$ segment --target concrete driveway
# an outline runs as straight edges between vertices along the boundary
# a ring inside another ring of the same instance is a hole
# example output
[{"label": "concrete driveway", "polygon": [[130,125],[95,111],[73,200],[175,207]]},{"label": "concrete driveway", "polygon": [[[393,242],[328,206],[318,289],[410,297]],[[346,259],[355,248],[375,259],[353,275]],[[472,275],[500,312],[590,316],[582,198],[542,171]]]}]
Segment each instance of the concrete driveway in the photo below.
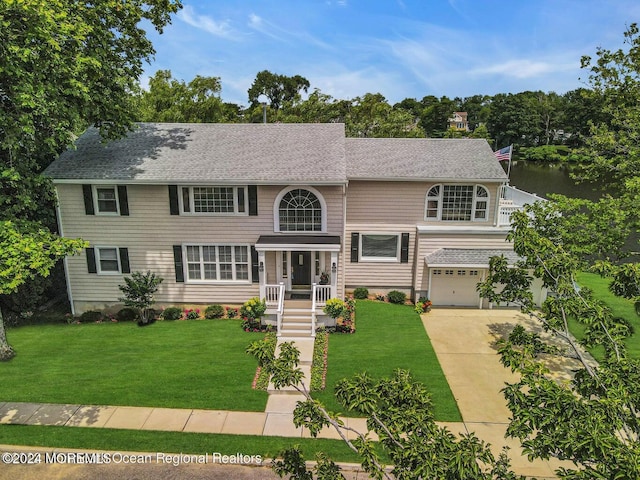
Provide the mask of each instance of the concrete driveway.
[{"label": "concrete driveway", "polygon": [[[456,426],[474,433],[480,438],[491,444],[495,454],[499,453],[503,446],[508,446],[513,469],[518,474],[540,478],[556,478],[554,470],[562,465],[571,465],[557,460],[531,462],[524,456],[517,440],[504,438],[510,415],[505,399],[500,391],[507,382],[517,381],[517,376],[501,365],[495,342],[509,333],[517,323],[538,329],[536,323],[517,310],[509,309],[478,310],[472,309],[450,309],[440,308],[422,316],[423,323],[457,402],[463,419],[463,424],[448,425],[453,432]],[[568,363],[561,366],[566,369],[577,366]]]}]

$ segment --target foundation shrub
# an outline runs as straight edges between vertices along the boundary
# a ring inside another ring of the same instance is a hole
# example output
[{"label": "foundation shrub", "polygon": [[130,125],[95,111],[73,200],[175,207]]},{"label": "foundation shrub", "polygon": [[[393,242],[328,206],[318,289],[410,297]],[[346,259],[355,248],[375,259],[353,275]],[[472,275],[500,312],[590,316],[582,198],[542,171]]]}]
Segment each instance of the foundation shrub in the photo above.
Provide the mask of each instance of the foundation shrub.
[{"label": "foundation shrub", "polygon": [[218,304],[212,304],[214,305],[209,305],[205,310],[205,318],[210,319],[216,319],[221,318],[225,316],[225,310],[223,306]]},{"label": "foundation shrub", "polygon": [[369,294],[368,289],[364,287],[359,287],[354,290],[354,291],[353,295],[355,299],[367,299]]},{"label": "foundation shrub", "polygon": [[388,292],[387,297],[390,303],[399,304],[404,304],[406,300],[406,294],[403,292],[395,290],[391,290],[393,291]]},{"label": "foundation shrub", "polygon": [[162,314],[162,318],[165,320],[178,320],[183,317],[182,316],[183,313],[181,308],[177,307],[167,307]]}]

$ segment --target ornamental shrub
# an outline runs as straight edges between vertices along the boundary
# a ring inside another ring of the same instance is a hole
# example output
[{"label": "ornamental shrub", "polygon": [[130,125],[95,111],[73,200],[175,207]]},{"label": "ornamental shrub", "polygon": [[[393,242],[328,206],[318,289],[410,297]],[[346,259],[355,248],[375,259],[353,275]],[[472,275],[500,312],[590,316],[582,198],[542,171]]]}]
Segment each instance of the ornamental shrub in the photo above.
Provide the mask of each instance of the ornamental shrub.
[{"label": "ornamental shrub", "polygon": [[124,307],[117,312],[115,316],[118,321],[132,321],[138,318],[138,311],[131,307]]},{"label": "ornamental shrub", "polygon": [[214,305],[209,305],[205,310],[205,318],[210,319],[216,319],[221,318],[225,316],[225,311],[222,305],[216,304],[212,304]]},{"label": "ornamental shrub", "polygon": [[363,287],[359,287],[354,290],[354,294],[353,294],[355,299],[367,299],[369,293],[367,288]]},{"label": "ornamental shrub", "polygon": [[236,318],[238,315],[238,309],[233,307],[227,307],[226,310],[226,314],[228,319]]},{"label": "ornamental shrub", "polygon": [[198,309],[185,309],[184,314],[184,318],[190,320],[195,320],[200,318],[200,310]]},{"label": "ornamental shrub", "polygon": [[335,319],[344,315],[345,309],[345,303],[343,300],[336,298],[332,298],[327,300],[323,310],[324,313]]},{"label": "ornamental shrub", "polygon": [[178,307],[167,307],[162,314],[162,318],[165,320],[178,320],[183,317],[182,316],[182,309]]},{"label": "ornamental shrub", "polygon": [[240,313],[241,317],[252,320],[258,319],[262,317],[266,311],[266,304],[264,300],[261,300],[257,297],[253,297],[248,300],[244,303],[240,309]]},{"label": "ornamental shrub", "polygon": [[387,297],[390,303],[399,304],[404,304],[406,300],[406,294],[403,292],[395,290],[391,290],[393,291],[388,292]]}]

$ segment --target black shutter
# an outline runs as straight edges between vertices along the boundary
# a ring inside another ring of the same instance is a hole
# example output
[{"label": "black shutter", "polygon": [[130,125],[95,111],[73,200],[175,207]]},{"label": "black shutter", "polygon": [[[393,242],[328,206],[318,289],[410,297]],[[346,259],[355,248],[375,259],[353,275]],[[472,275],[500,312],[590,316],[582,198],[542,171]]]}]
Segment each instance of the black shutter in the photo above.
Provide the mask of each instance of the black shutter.
[{"label": "black shutter", "polygon": [[119,248],[119,252],[121,268],[121,273],[130,273],[130,266],[128,252],[128,248]]},{"label": "black shutter", "polygon": [[259,272],[258,253],[255,247],[256,246],[251,246],[251,251],[252,273],[252,283],[259,283]]},{"label": "black shutter", "polygon": [[182,247],[179,245],[173,245],[174,262],[175,274],[176,282],[184,283],[184,271],[183,264]]},{"label": "black shutter", "polygon": [[95,254],[95,249],[93,248],[86,248],[86,255],[87,261],[88,273],[97,273],[97,268]]},{"label": "black shutter", "polygon": [[351,236],[351,261],[352,263],[356,263],[358,262],[359,254],[359,233],[352,233]]},{"label": "black shutter", "polygon": [[95,215],[94,209],[92,185],[82,184],[85,209],[86,215]]},{"label": "black shutter", "polygon": [[179,215],[180,213],[179,209],[178,196],[178,189],[177,185],[168,185],[169,192],[170,210],[170,215]]},{"label": "black shutter", "polygon": [[249,216],[257,216],[258,214],[257,185],[249,185],[248,188]]},{"label": "black shutter", "polygon": [[401,263],[408,263],[409,255],[409,240],[410,234],[408,233],[402,233],[401,238],[401,252],[400,259]]},{"label": "black shutter", "polygon": [[121,185],[117,187],[119,205],[120,211],[120,215],[125,216],[129,216],[129,211],[127,191],[127,186]]}]

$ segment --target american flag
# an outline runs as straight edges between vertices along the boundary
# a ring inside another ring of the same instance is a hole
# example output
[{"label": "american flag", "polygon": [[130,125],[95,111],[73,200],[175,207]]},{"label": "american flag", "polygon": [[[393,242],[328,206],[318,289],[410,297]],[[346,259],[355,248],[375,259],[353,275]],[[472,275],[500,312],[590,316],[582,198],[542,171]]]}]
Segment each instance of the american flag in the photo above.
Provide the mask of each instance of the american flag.
[{"label": "american flag", "polygon": [[498,160],[499,161],[506,161],[510,160],[512,151],[512,146],[510,145],[494,152],[494,154]]}]

